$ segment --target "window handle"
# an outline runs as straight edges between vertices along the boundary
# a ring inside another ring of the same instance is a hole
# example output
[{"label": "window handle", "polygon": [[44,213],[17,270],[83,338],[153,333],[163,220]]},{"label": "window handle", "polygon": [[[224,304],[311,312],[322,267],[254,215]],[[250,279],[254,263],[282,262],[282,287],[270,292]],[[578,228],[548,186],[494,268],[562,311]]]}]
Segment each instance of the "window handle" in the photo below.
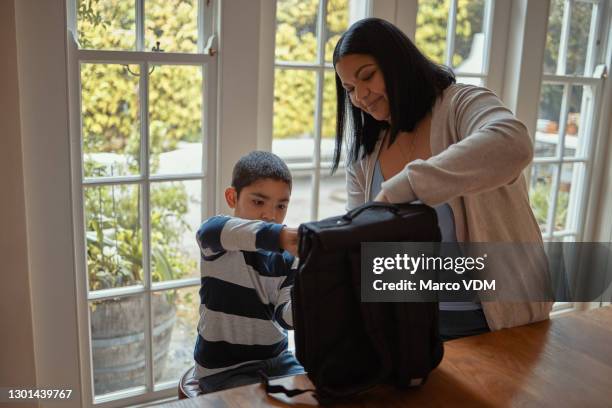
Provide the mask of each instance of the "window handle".
[{"label": "window handle", "polygon": [[599,79],[605,79],[608,77],[607,66],[604,64],[599,64],[601,65],[597,65],[593,71],[593,77]]},{"label": "window handle", "polygon": [[204,53],[211,56],[215,56],[217,52],[217,42],[216,35],[212,34],[208,39],[206,46],[204,50]]}]

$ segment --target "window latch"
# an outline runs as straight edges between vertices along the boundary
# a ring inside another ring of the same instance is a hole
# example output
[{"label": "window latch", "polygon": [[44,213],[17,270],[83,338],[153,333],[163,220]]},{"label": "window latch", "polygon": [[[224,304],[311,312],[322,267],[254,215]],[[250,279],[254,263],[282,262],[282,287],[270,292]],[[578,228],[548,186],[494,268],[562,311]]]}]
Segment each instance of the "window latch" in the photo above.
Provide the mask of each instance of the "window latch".
[{"label": "window latch", "polygon": [[164,50],[160,48],[160,41],[156,41],[156,46],[152,47],[151,51],[156,52],[164,52]]}]

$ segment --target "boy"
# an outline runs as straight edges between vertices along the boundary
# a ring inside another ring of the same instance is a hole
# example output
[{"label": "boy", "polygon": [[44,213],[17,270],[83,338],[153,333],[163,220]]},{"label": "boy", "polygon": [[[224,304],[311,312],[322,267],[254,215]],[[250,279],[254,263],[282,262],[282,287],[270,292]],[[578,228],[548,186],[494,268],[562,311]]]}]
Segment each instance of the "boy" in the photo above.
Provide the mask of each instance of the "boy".
[{"label": "boy", "polygon": [[225,190],[225,198],[229,207],[233,209],[234,217],[216,216],[204,221],[196,235],[204,262],[200,293],[201,301],[197,340],[194,353],[196,372],[201,390],[206,393],[260,381],[257,371],[262,370],[270,377],[302,373],[303,369],[287,349],[287,329],[292,329],[292,316],[290,292],[297,264],[296,259],[297,232],[282,225],[290,198],[292,183],[291,175],[285,163],[277,156],[269,152],[255,151],[239,159],[233,170],[232,185]]}]

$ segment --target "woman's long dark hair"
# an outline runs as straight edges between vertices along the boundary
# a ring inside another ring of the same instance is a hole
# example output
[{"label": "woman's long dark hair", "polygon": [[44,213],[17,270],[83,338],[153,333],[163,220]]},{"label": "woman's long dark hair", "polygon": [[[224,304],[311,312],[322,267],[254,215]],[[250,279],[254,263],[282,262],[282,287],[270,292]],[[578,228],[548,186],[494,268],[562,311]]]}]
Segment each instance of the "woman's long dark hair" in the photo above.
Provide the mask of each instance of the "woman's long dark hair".
[{"label": "woman's long dark hair", "polygon": [[334,67],[343,56],[351,54],[366,54],[372,56],[376,61],[383,74],[389,106],[391,126],[385,121],[379,121],[353,105],[336,72],[337,112],[336,139],[332,173],[337,169],[341,158],[341,152],[345,132],[351,133],[352,138],[347,138],[349,150],[346,160],[352,162],[368,154],[372,153],[381,130],[390,127],[390,143],[394,142],[399,131],[413,131],[418,122],[430,112],[438,96],[451,84],[455,82],[455,76],[449,68],[433,62],[423,55],[404,33],[392,24],[384,20],[376,18],[367,18],[356,22],[342,35],[335,48],[333,56]]}]

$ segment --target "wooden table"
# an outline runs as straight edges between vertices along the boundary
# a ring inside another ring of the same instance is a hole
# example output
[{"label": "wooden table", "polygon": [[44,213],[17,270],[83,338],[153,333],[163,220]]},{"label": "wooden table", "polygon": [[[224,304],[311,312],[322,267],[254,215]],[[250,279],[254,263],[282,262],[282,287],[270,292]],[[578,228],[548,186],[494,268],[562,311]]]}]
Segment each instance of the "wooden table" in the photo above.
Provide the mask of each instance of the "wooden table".
[{"label": "wooden table", "polygon": [[[612,306],[585,312],[575,312],[544,322],[456,340],[445,343],[445,356],[440,366],[431,373],[428,381],[423,387],[402,392],[386,386],[381,386],[350,401],[335,405],[345,407],[418,407],[463,406],[470,407],[537,406],[590,408],[595,407],[612,407]],[[288,406],[305,407],[315,403],[310,396],[289,405],[267,396],[260,385],[251,385],[206,395],[193,399],[174,402],[163,406],[172,408],[217,407],[279,407]],[[307,377],[302,375],[276,380],[291,388],[311,387]]]}]

